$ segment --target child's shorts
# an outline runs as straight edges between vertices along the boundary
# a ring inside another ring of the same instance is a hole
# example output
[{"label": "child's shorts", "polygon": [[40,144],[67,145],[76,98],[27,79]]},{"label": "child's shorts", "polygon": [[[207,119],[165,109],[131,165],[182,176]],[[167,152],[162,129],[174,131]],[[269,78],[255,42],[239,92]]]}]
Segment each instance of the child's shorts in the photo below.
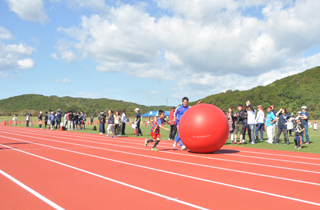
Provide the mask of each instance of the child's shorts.
[{"label": "child's shorts", "polygon": [[156,140],[154,141],[159,140],[160,140],[161,136],[160,133],[156,133],[150,132],[151,137],[152,135],[153,140]]}]

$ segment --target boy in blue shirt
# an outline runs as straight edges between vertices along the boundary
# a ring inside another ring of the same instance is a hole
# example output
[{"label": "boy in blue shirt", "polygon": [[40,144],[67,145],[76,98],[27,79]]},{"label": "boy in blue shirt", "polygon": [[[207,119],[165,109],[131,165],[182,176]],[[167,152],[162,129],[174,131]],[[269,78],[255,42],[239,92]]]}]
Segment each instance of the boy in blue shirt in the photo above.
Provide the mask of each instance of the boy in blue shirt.
[{"label": "boy in blue shirt", "polygon": [[[176,108],[174,115],[174,123],[175,121],[178,129],[177,135],[175,141],[175,143],[173,145],[174,149],[176,147],[178,142],[180,142],[181,150],[187,149],[183,143],[180,138],[179,133],[179,123],[181,118],[186,111],[190,108],[192,107],[188,106],[189,99],[186,97],[185,96],[182,100],[182,105]],[[198,103],[198,104],[202,103],[202,101],[201,99]]]},{"label": "boy in blue shirt", "polygon": [[158,114],[159,116],[159,117],[155,123],[154,122],[150,131],[150,133],[152,137],[152,139],[148,140],[147,138],[145,141],[145,145],[147,148],[148,143],[153,142],[155,142],[154,146],[150,149],[153,151],[159,151],[156,148],[156,147],[160,141],[161,136],[160,133],[160,128],[164,129],[165,130],[170,130],[163,126],[163,123],[167,121],[164,119],[165,115],[165,112],[163,110],[159,110]]}]

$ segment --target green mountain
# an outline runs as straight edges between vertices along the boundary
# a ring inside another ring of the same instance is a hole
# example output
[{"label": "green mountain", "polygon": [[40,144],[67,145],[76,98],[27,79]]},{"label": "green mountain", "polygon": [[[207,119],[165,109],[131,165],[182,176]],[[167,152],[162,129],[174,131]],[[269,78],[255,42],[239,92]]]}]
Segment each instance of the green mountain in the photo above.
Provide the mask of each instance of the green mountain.
[{"label": "green mountain", "polygon": [[[245,105],[246,101],[250,100],[253,106],[261,105],[265,110],[272,104],[276,106],[276,111],[285,106],[288,111],[296,113],[301,110],[301,106],[306,105],[311,118],[320,117],[320,67],[314,68],[282,79],[265,86],[260,86],[244,91],[233,91],[229,90],[223,93],[212,95],[204,98],[202,102],[212,104],[224,110],[231,106],[236,110],[239,103]],[[11,114],[23,115],[28,112],[36,114],[40,111],[56,110],[60,107],[64,113],[69,110],[83,110],[85,113],[97,116],[101,109],[105,111],[109,109],[122,111],[122,108],[126,108],[128,116],[133,116],[134,112],[134,108],[139,107],[142,114],[149,111],[162,109],[165,110],[170,110],[170,107],[162,106],[145,106],[120,100],[102,99],[93,99],[51,96],[30,94],[26,95],[22,95],[0,100],[0,115]],[[192,102],[189,104],[193,105],[197,102]]]},{"label": "green mountain", "polygon": [[[244,91],[233,91],[229,90],[223,93],[212,95],[203,98],[203,103],[209,103],[227,111],[228,107],[233,107],[235,111],[240,103],[245,106],[246,101],[250,100],[252,105],[256,106],[261,104],[265,111],[269,105],[275,105],[275,109],[278,110],[283,107],[286,107],[289,112],[293,112],[295,115],[299,110],[300,112],[303,105],[307,106],[307,110],[310,114],[310,118],[320,117],[320,67],[315,67],[315,68],[307,70],[301,73],[283,78],[265,86],[260,86]],[[197,102],[192,102],[191,105],[193,105]]]},{"label": "green mountain", "polygon": [[141,113],[145,113],[149,111],[153,111],[161,109],[164,110],[170,110],[170,107],[162,106],[146,106],[119,100],[113,100],[104,98],[100,99],[75,98],[71,97],[67,97],[47,96],[32,94],[25,94],[27,95],[22,95],[0,100],[0,115],[11,115],[15,114],[20,115],[24,115],[29,112],[33,115],[37,115],[41,111],[43,112],[51,110],[55,111],[59,108],[61,108],[63,113],[69,110],[79,111],[82,110],[88,115],[92,114],[93,116],[97,116],[100,112],[100,110],[104,110],[105,114],[109,109],[121,111],[125,107],[128,116],[134,116],[134,109],[138,107]]}]

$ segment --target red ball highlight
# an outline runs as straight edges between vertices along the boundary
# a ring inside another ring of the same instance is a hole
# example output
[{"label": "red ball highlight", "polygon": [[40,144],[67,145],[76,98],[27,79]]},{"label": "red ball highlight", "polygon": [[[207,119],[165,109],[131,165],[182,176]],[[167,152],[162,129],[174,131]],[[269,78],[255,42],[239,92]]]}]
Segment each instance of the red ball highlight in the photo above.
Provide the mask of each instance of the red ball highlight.
[{"label": "red ball highlight", "polygon": [[189,150],[193,152],[200,153],[211,153],[219,150],[226,142],[228,138],[229,132],[229,128],[227,120],[225,114],[217,107],[213,105],[209,104],[198,104],[187,110],[181,118],[179,125],[179,134],[182,141]]}]

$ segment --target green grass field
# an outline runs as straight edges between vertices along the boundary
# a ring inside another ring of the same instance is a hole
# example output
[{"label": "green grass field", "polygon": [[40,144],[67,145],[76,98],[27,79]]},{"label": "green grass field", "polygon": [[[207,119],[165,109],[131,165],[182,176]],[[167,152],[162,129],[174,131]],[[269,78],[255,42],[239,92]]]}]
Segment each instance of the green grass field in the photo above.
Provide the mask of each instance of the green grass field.
[{"label": "green grass field", "polygon": [[[246,140],[245,144],[241,145],[233,145],[231,146],[242,147],[269,149],[276,150],[291,151],[311,153],[316,153],[320,154],[320,131],[314,131],[313,128],[309,128],[310,145],[304,144],[302,149],[300,150],[294,148],[294,133],[289,139],[290,145],[284,145],[284,138],[283,133],[280,137],[280,144],[278,145],[265,143],[265,140],[267,140],[267,135],[265,131],[264,136],[264,142],[258,142],[253,145],[247,143],[249,139],[248,135],[246,135]],[[143,134],[142,138],[141,136],[138,137],[143,139],[150,138],[150,126],[145,127],[145,123],[141,124],[141,129]],[[71,131],[74,132],[95,133],[98,134],[99,132],[99,126],[97,126],[98,131],[93,131],[93,125],[86,125],[86,130],[81,130]],[[126,130],[126,136],[131,137],[137,137],[133,132],[135,131],[127,123]],[[169,137],[169,131],[161,130],[161,135],[163,140],[167,140]],[[0,116],[0,120],[1,124],[4,120],[12,120],[12,117],[4,116]],[[31,124],[30,127],[39,128],[38,123],[34,124]],[[10,126],[25,127],[25,124],[20,124],[18,125],[7,125]],[[18,117],[18,120],[25,120],[25,117]],[[32,121],[36,120],[37,122],[37,117],[31,117]],[[230,145],[229,139],[225,145]],[[170,128],[166,124],[165,127]],[[143,146],[143,141],[141,141],[141,142]]]}]

